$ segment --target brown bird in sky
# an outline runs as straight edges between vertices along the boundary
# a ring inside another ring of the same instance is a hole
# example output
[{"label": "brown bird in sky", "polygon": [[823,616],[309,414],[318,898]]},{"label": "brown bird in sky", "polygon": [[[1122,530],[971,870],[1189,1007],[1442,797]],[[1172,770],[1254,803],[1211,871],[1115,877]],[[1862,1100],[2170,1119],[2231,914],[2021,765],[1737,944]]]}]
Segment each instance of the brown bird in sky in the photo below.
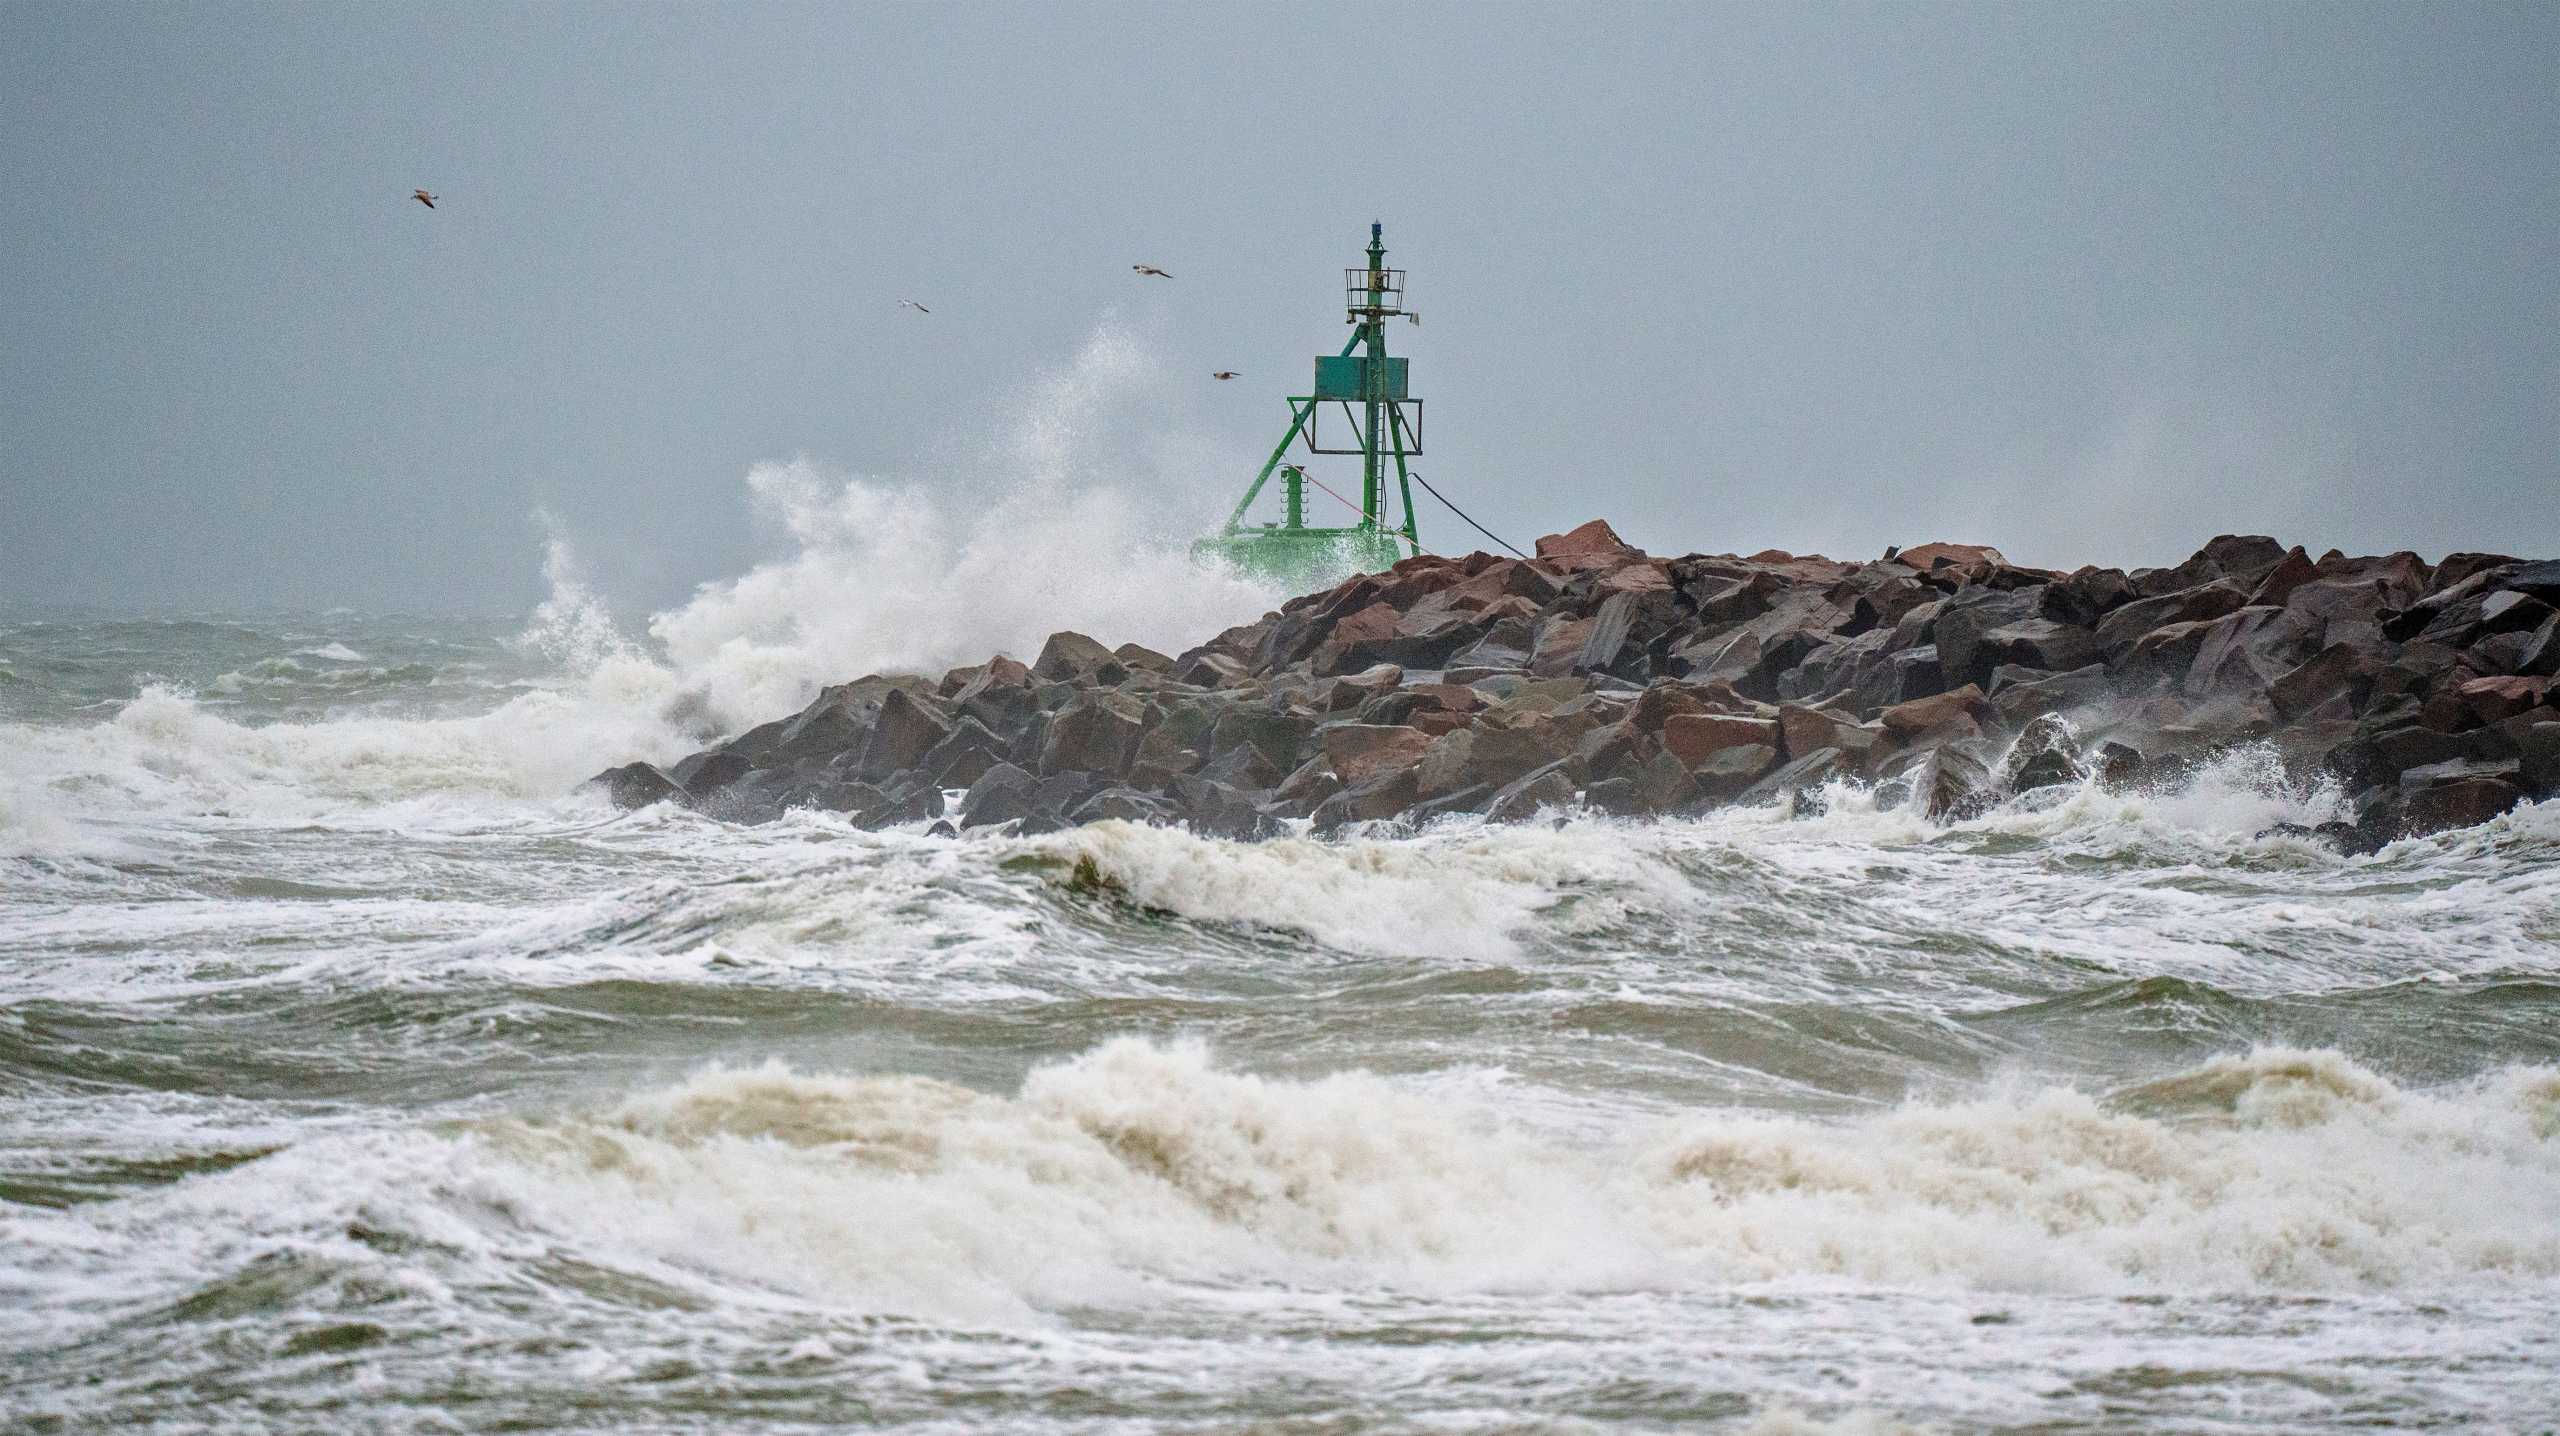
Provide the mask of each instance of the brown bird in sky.
[{"label": "brown bird in sky", "polygon": [[413,191],[413,197],[420,203],[431,209],[435,207],[435,196],[422,188]]},{"label": "brown bird in sky", "polygon": [[1144,264],[1135,264],[1131,267],[1138,275],[1145,276],[1169,278],[1173,277],[1167,272],[1155,266]]},{"label": "brown bird in sky", "polygon": [[1236,379],[1239,375],[1239,371],[1215,371],[1212,375],[1213,379],[1222,381]]}]

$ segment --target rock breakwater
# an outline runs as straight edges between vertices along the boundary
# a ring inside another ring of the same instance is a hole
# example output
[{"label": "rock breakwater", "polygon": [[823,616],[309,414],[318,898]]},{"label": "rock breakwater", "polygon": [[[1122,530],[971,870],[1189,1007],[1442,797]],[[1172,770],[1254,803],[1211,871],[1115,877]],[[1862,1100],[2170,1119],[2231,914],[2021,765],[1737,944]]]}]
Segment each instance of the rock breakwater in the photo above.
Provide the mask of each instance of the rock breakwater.
[{"label": "rock breakwater", "polygon": [[1863,563],[1779,552],[1654,558],[1597,521],[1538,542],[1536,558],[1423,555],[1290,603],[1176,656],[1062,631],[1027,665],[1005,655],[940,675],[872,675],[827,688],[808,706],[662,768],[631,762],[594,779],[626,806],[673,800],[748,822],[802,806],[845,812],[867,826],[920,821],[1037,831],[1105,818],[1182,823],[1225,837],[1467,813],[1508,821],[1568,803],[1623,816],[1680,814],[1727,803],[1812,804],[1834,780],[1856,781],[1940,819],[1965,818],[2018,794],[2060,784],[2161,785],[2237,745],[2268,744],[2294,784],[2333,783],[2348,803],[2322,836],[2360,851],[2408,834],[2476,823],[2560,789],[2560,562],[2483,554],[2312,557],[2266,536],[2219,536],[2176,567],[2063,573],[2014,565],[1992,548],[1936,542]]}]

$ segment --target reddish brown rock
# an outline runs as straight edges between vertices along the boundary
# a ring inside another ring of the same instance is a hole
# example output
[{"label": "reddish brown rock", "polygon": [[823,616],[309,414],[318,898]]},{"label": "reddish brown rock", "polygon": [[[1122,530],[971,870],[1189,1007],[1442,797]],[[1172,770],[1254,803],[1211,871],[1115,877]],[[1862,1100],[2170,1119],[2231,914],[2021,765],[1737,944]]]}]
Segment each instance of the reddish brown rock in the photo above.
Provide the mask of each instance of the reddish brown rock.
[{"label": "reddish brown rock", "polygon": [[1639,594],[1671,591],[1674,587],[1666,563],[1659,561],[1646,561],[1621,565],[1610,570],[1597,581],[1597,591],[1603,594]]},{"label": "reddish brown rock", "polygon": [[1781,705],[1777,719],[1782,737],[1782,751],[1791,756],[1807,755],[1827,748],[1839,750],[1854,761],[1863,759],[1885,737],[1882,728],[1862,725],[1831,712],[1798,705]]},{"label": "reddish brown rock", "polygon": [[1559,677],[1572,673],[1591,632],[1593,620],[1558,616],[1547,619],[1539,628],[1529,666],[1530,672],[1542,677]]},{"label": "reddish brown rock", "polygon": [[1878,719],[1885,730],[1906,743],[1922,738],[1980,733],[1982,724],[1997,717],[1980,688],[1970,683],[1953,691],[1894,705],[1881,712]]},{"label": "reddish brown rock", "polygon": [[1593,519],[1564,534],[1543,536],[1535,542],[1535,551],[1539,560],[1597,555],[1614,555],[1632,550],[1605,520]]},{"label": "reddish brown rock", "polygon": [[1417,728],[1397,725],[1335,724],[1321,731],[1321,739],[1327,760],[1345,785],[1357,786],[1383,772],[1417,763],[1433,742],[1432,736]]},{"label": "reddish brown rock", "polygon": [[1694,771],[1720,750],[1737,746],[1756,745],[1768,747],[1774,756],[1782,740],[1776,720],[1702,713],[1685,713],[1669,716],[1662,725],[1662,746]]},{"label": "reddish brown rock", "polygon": [[1942,567],[1963,567],[1979,565],[2006,565],[2008,560],[1996,549],[1988,546],[1933,542],[1898,551],[1894,561],[1921,572],[1929,572]]},{"label": "reddish brown rock", "polygon": [[2477,678],[2460,684],[2457,691],[2462,702],[2479,721],[2485,724],[2497,724],[2543,706],[2553,681],[2547,678],[2506,676]]},{"label": "reddish brown rock", "polygon": [[2247,600],[2248,606],[2283,605],[2298,588],[2317,579],[2320,572],[2301,547],[2297,546],[2288,551],[2282,559],[2258,581]]}]

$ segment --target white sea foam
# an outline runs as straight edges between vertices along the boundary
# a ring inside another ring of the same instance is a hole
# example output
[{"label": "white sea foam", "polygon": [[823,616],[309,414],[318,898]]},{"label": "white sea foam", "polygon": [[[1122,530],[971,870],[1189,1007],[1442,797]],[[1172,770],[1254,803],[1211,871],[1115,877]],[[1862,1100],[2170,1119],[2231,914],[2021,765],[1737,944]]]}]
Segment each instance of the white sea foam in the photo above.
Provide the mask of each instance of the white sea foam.
[{"label": "white sea foam", "polygon": [[966,1292],[982,1310],[1088,1299],[1138,1278],[1377,1281],[1428,1288],[1623,1287],[1823,1276],[2017,1291],[2401,1289],[2452,1281],[2560,1279],[2560,1080],[2548,1069],[2514,1069],[2448,1092],[2407,1091],[2330,1053],[2263,1050],[2115,1100],[2049,1087],[1835,1123],[1710,1113],[1583,1143],[1519,1127],[1500,1111],[1360,1073],[1282,1082],[1221,1070],[1199,1046],[1122,1040],[1034,1074],[1011,1100],[904,1078],[821,1078],[772,1069],[714,1072],[590,1117],[508,1131],[507,1144],[554,1188],[554,1219],[591,1230],[590,1204],[658,1213],[656,1241],[789,1289],[911,1308]]},{"label": "white sea foam", "polygon": [[1285,839],[1246,844],[1198,837],[1182,830],[1112,821],[1033,840],[1030,847],[1068,862],[1090,857],[1101,874],[1124,887],[1135,901],[1201,920],[1250,924],[1297,931],[1344,950],[1500,960],[1517,955],[1520,931],[1576,891],[1586,900],[1562,921],[1568,928],[1603,925],[1622,915],[1631,901],[1657,913],[1696,907],[1695,890],[1640,831],[1611,825],[1492,827],[1462,825],[1413,839]]},{"label": "white sea foam", "polygon": [[2092,970],[2191,977],[2240,993],[2369,980],[2374,946],[2387,943],[2440,974],[2553,970],[2549,933],[2560,912],[2547,867],[2560,852],[2560,804],[2529,805],[2480,828],[2408,841],[2377,857],[2352,858],[2257,831],[2294,798],[2216,779],[2194,800],[2082,790],[2063,803],[1944,826],[1843,793],[1825,816],[1790,820],[1769,809],[1734,809],[1693,820],[1638,823],[1590,817],[1523,825],[1450,824],[1413,837],[1225,842],[1170,829],[1107,822],[1027,841],[1027,849],[1055,859],[1060,878],[1081,858],[1139,903],[1194,920],[1300,932],[1342,952],[1506,962],[1568,938],[1637,946],[1683,934],[1688,952],[1731,953],[1727,963],[1686,962],[1646,973],[1649,982],[1731,994],[1721,983],[1746,982],[1765,996],[1855,995],[1875,968],[1874,952],[1916,938],[2025,962],[2064,958]]},{"label": "white sea foam", "polygon": [[1926,1423],[1910,1423],[1875,1411],[1855,1411],[1824,1418],[1793,1407],[1781,1406],[1763,1410],[1738,1432],[1738,1436],[1929,1436],[1942,1428]]},{"label": "white sea foam", "polygon": [[366,661],[365,656],[341,643],[333,642],[321,646],[299,649],[295,651],[298,656],[316,657],[334,662],[349,663],[358,663]]},{"label": "white sea foam", "polygon": [[490,714],[456,719],[359,718],[250,725],[223,719],[180,690],[151,685],[107,722],[84,728],[16,726],[7,763],[20,783],[38,783],[70,795],[64,806],[122,814],[213,809],[290,816],[442,793],[516,798],[557,796],[611,758],[626,754],[672,759],[686,741],[648,709],[614,695],[616,675],[598,672],[583,687],[522,695]]},{"label": "white sea foam", "polygon": [[[836,1306],[974,1322],[1036,1322],[1061,1305],[1144,1302],[1161,1282],[1391,1288],[1420,1292],[1681,1290],[1743,1282],[1835,1279],[1985,1292],[2418,1292],[2501,1281],[2546,1290],[2560,1275],[2560,1072],[2513,1068],[2449,1090],[2405,1090],[2330,1053],[2264,1050],[2111,1099],[2042,1087],[1834,1122],[1714,1112],[1570,1134],[1524,1127],[1498,1107],[1360,1072],[1289,1082],[1223,1070],[1200,1046],[1121,1039],[1034,1074],[1009,1098],[916,1078],[719,1069],[583,1113],[489,1122],[449,1139],[330,1138],[163,1196],[139,1195],[96,1217],[174,1241],[173,1222],[221,1233],[234,1245],[311,1222],[335,1235],[355,1209],[467,1248],[565,1242],[593,1261],[697,1273]],[[476,1225],[483,1206],[509,1214],[504,1230]],[[334,1144],[374,1143],[361,1162]]]}]

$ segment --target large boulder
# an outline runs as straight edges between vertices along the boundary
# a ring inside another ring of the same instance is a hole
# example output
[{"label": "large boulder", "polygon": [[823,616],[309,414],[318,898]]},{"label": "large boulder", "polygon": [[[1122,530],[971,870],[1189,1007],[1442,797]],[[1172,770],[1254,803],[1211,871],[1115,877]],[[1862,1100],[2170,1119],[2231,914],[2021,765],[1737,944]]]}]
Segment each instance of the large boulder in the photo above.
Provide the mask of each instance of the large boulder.
[{"label": "large boulder", "polygon": [[668,774],[694,801],[705,800],[743,779],[754,770],[754,764],[743,754],[716,748],[684,758]]},{"label": "large boulder", "polygon": [[1635,553],[1605,520],[1593,519],[1563,534],[1543,536],[1535,542],[1535,551],[1539,560],[1611,558]]},{"label": "large boulder", "polygon": [[1694,771],[1725,749],[1743,746],[1765,747],[1774,757],[1782,741],[1777,720],[1721,714],[1688,713],[1673,715],[1663,722],[1661,745]]},{"label": "large boulder", "polygon": [[1986,724],[1996,720],[1996,713],[1978,687],[1968,684],[1956,690],[1888,707],[1879,716],[1879,723],[1890,735],[1907,744],[1981,734]]},{"label": "large boulder", "polygon": [[1894,561],[1924,573],[1945,569],[1975,569],[2006,566],[2007,561],[2000,551],[1988,546],[1938,542],[1930,542],[1895,551]]},{"label": "large boulder", "polygon": [[1419,761],[1435,742],[1430,734],[1409,726],[1337,723],[1320,730],[1324,755],[1345,785],[1356,786],[1388,770],[1408,767]]},{"label": "large boulder", "polygon": [[1193,774],[1176,779],[1169,793],[1177,818],[1202,835],[1232,839],[1250,838],[1261,834],[1267,822],[1251,795],[1230,785]]},{"label": "large boulder", "polygon": [[1038,808],[1039,778],[1020,767],[1007,763],[989,770],[970,788],[962,805],[960,816],[963,827],[987,826],[1034,816]]},{"label": "large boulder", "polygon": [[2183,563],[2169,569],[2136,570],[2129,578],[2137,590],[2149,595],[2172,592],[2206,582],[2225,579],[2235,581],[2244,593],[2268,572],[2281,563],[2288,549],[2272,537],[2223,535],[2212,540]]},{"label": "large boulder", "polygon": [[905,689],[893,689],[884,695],[875,712],[858,764],[861,776],[874,780],[908,772],[921,766],[929,753],[951,736],[952,727],[931,699],[919,699]]},{"label": "large boulder", "polygon": [[1929,820],[1939,822],[1965,821],[1980,815],[1999,801],[2000,786],[1980,759],[1949,743],[1927,750],[1908,771],[1913,805]]},{"label": "large boulder", "polygon": [[2537,798],[2560,798],[2560,719],[2529,722],[2515,738],[2519,748],[2519,780],[2529,794]]},{"label": "large boulder", "polygon": [[1283,773],[1294,770],[1304,758],[1317,722],[1316,717],[1277,701],[1231,707],[1217,717],[1209,738],[1209,750],[1213,757],[1230,753],[1240,747],[1250,747]]},{"label": "large boulder", "polygon": [[668,800],[686,802],[686,792],[679,783],[654,765],[644,762],[633,762],[597,773],[586,786],[598,787],[618,808],[637,809]]},{"label": "large boulder", "polygon": [[2369,692],[2379,665],[2371,655],[2353,643],[2331,643],[2269,684],[2269,697],[2278,715],[2288,720],[2298,719],[2328,704],[2339,703],[2350,711],[2364,692]]},{"label": "large boulder", "polygon": [[2195,696],[2257,696],[2311,655],[2310,635],[2279,606],[2244,607],[2207,626],[2183,680],[2184,691]]},{"label": "large boulder", "polygon": [[2228,580],[2210,582],[2137,600],[2117,608],[2098,623],[2094,636],[2101,651],[2111,663],[2132,649],[2144,636],[2164,627],[2215,620],[2248,605],[2248,589]]},{"label": "large boulder", "polygon": [[1825,750],[1835,751],[1849,770],[1856,770],[1885,740],[1886,734],[1881,725],[1863,725],[1833,711],[1797,705],[1782,705],[1778,712],[1781,751],[1789,756],[1806,755]]},{"label": "large boulder", "polygon": [[2400,820],[2403,834],[2414,835],[2483,823],[2506,812],[2525,799],[2518,762],[2511,760],[2502,762],[2457,761],[2405,771],[2401,776]]},{"label": "large boulder", "polygon": [[1089,693],[1053,717],[1039,755],[1038,770],[1044,776],[1065,772],[1118,775],[1126,772],[1142,732],[1143,711],[1135,700],[1097,692]]},{"label": "large boulder", "polygon": [[[1935,619],[1935,643],[1946,680],[1955,685],[1987,683],[1992,669],[2001,663],[2025,661],[2049,669],[2057,665],[2015,657],[2011,649],[2031,647],[2034,635],[2060,633],[2058,626],[2037,617],[2041,597],[2033,591],[1969,586],[1947,599]],[[2011,634],[2011,643],[1987,646],[1985,636],[1996,631]]]},{"label": "large boulder", "polygon": [[949,732],[913,766],[939,788],[967,788],[1004,760],[1010,744],[974,718],[963,716],[951,725]]},{"label": "large boulder", "polygon": [[1560,761],[1536,769],[1498,790],[1484,809],[1487,820],[1497,822],[1518,822],[1534,817],[1541,809],[1565,805],[1574,799],[1575,790]]},{"label": "large boulder", "polygon": [[956,711],[999,734],[1017,733],[1038,709],[1034,677],[1026,665],[998,655],[951,700]]},{"label": "large boulder", "polygon": [[1700,797],[1713,802],[1729,802],[1738,799],[1779,764],[1779,749],[1772,743],[1737,743],[1718,748],[1688,767]]},{"label": "large boulder", "polygon": [[1112,651],[1093,638],[1075,631],[1061,631],[1051,635],[1030,670],[1033,676],[1050,681],[1097,680],[1114,683],[1125,671]]},{"label": "large boulder", "polygon": [[1420,794],[1415,768],[1407,767],[1379,773],[1364,783],[1346,787],[1316,805],[1312,813],[1313,827],[1320,832],[1331,832],[1352,822],[1379,821],[1398,817],[1418,802]]},{"label": "large boulder", "polygon": [[2494,676],[2477,678],[2460,683],[2455,690],[2461,701],[2481,723],[2494,725],[2544,707],[2553,681],[2540,677]]},{"label": "large boulder", "polygon": [[2004,764],[2004,785],[2012,792],[2026,792],[2041,787],[2078,784],[2088,775],[2077,755],[2077,738],[2068,722],[2048,713],[2030,721],[2012,748]]},{"label": "large boulder", "polygon": [[1856,776],[1858,764],[1851,756],[1831,747],[1807,752],[1760,777],[1735,800],[1746,805],[1783,804],[1798,815],[1818,810],[1821,790],[1834,780]]}]

